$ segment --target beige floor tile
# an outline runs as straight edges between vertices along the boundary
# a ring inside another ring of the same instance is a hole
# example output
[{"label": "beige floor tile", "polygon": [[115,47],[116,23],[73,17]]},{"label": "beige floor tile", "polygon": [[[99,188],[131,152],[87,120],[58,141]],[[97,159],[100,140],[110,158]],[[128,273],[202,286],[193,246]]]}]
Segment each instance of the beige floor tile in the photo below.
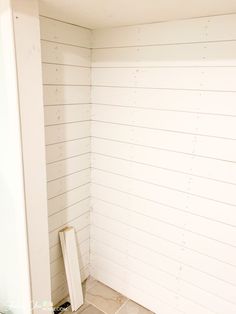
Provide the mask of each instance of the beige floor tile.
[{"label": "beige floor tile", "polygon": [[104,313],[97,309],[97,308],[90,304],[84,304],[79,310],[75,312],[67,311],[66,310],[65,314],[104,314]]},{"label": "beige floor tile", "polygon": [[134,302],[130,300],[116,313],[119,314],[154,314],[154,313],[148,310]]},{"label": "beige floor tile", "polygon": [[98,282],[90,288],[87,292],[86,297],[86,301],[97,307],[99,309],[107,314],[112,314],[116,313],[121,306],[121,305],[128,299],[117,292],[99,282]]},{"label": "beige floor tile", "polygon": [[97,284],[97,279],[96,281],[93,277],[89,276],[86,281],[83,282],[83,292],[87,291],[91,288],[96,284]]}]

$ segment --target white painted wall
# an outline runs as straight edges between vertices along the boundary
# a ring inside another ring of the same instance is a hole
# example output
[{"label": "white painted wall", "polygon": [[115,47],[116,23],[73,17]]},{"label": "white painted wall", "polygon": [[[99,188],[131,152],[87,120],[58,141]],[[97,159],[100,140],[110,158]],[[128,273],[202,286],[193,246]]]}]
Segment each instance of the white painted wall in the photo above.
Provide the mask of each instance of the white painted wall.
[{"label": "white painted wall", "polygon": [[0,41],[1,53],[0,63],[1,67],[1,95],[1,113],[0,117],[2,150],[1,157],[1,223],[0,234],[1,242],[0,275],[1,279],[0,296],[0,311],[19,314],[34,313],[38,314],[51,312],[49,264],[49,253],[47,228],[47,214],[45,171],[45,164],[42,99],[42,84],[38,8],[36,0],[8,1],[3,0],[0,5],[0,23],[2,37]]},{"label": "white painted wall", "polygon": [[0,311],[10,310],[17,314],[26,314],[30,313],[30,284],[28,258],[27,239],[25,215],[24,186],[23,180],[22,157],[18,100],[16,69],[15,64],[15,53],[12,14],[12,10],[10,1],[6,0],[0,2],[0,105],[0,134],[1,144],[4,149],[0,155],[0,195],[1,209],[0,232],[0,245],[1,249],[0,268],[0,276],[1,280],[0,289]]},{"label": "white painted wall", "polygon": [[236,197],[236,153],[235,149],[236,113],[235,107],[236,99],[235,77],[236,73],[236,15],[213,17],[93,31],[92,70],[92,192],[91,275],[156,313],[217,314],[236,314],[236,217],[235,213]]},{"label": "white painted wall", "polygon": [[[96,278],[156,313],[234,314],[236,309],[235,297],[236,277],[235,248],[236,223],[235,218],[235,131],[235,84],[236,46],[235,15],[222,16],[92,31],[92,110],[90,114],[90,30],[41,16],[41,33],[47,166],[49,233],[51,264],[52,298],[54,305],[68,294],[58,236],[58,230],[67,225],[74,225],[77,232],[82,278],[86,278],[90,272]],[[89,210],[90,206],[90,149],[92,152],[91,161],[92,225],[90,238]],[[92,139],[90,148],[90,134]]]},{"label": "white painted wall", "polygon": [[68,225],[75,227],[77,234],[79,258],[82,281],[89,276],[89,246],[90,192],[90,60],[91,51],[90,46],[90,38],[91,32],[87,29],[61,22],[41,16],[41,41],[43,76],[44,102],[46,145],[47,179],[48,212],[49,230],[51,277],[52,286],[51,288],[53,304],[57,303],[68,295],[68,291],[58,234],[59,230]]},{"label": "white painted wall", "polygon": [[48,233],[46,185],[45,152],[43,101],[42,84],[41,54],[40,45],[40,33],[38,11],[38,0],[12,0],[13,10],[14,30],[16,53],[18,88],[18,93],[20,112],[22,147],[22,155],[24,167],[24,181],[27,225],[28,243],[30,265],[31,287],[31,296],[33,307],[33,312],[38,314],[45,313],[44,306],[48,307],[51,303],[50,290],[49,240]]}]

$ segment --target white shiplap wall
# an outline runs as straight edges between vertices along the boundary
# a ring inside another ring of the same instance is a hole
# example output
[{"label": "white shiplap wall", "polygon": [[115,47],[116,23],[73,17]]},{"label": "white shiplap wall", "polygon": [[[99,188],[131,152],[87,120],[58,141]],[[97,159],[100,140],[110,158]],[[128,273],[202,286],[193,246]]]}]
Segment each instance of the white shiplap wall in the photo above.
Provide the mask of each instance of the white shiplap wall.
[{"label": "white shiplap wall", "polygon": [[82,281],[89,275],[89,237],[90,185],[90,69],[91,62],[90,30],[66,23],[58,21],[45,17],[40,17],[41,27],[41,38],[45,119],[47,172],[49,235],[50,247],[52,294],[52,300],[54,305],[68,295],[64,268],[58,234],[59,230],[68,225],[75,227],[77,234]]},{"label": "white shiplap wall", "polygon": [[182,313],[189,314],[236,314],[236,308],[236,105],[236,15],[222,16],[93,31],[92,71],[92,200],[91,267],[91,275],[157,313],[164,314]]}]

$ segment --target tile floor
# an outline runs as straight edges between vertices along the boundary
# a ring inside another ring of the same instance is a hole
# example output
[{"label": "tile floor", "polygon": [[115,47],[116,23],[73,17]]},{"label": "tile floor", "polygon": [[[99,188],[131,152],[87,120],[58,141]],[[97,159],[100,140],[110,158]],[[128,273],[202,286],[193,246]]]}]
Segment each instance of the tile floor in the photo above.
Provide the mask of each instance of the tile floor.
[{"label": "tile floor", "polygon": [[73,313],[74,314],[155,314],[132,301],[128,299],[116,291],[115,291],[103,284],[90,277],[83,285],[84,295],[85,299],[85,303],[77,312],[72,312],[69,310],[66,311],[65,314]]}]

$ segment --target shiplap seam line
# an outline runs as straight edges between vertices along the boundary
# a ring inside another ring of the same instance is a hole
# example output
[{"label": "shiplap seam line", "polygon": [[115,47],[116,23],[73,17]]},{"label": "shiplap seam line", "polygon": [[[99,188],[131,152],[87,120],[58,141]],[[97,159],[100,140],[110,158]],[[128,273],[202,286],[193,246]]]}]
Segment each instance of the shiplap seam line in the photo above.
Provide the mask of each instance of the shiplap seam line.
[{"label": "shiplap seam line", "polygon": [[[106,257],[101,254],[95,253],[92,254],[95,255],[99,256],[104,259],[129,271],[143,278],[148,281],[151,281],[154,285],[158,286],[171,293],[172,295],[181,297],[207,310],[214,314],[221,314],[223,313],[213,311],[204,305],[194,300],[179,293],[178,290],[173,290],[167,287],[152,279],[145,276],[141,273],[139,273],[128,267],[127,266],[125,267],[122,265]],[[157,290],[155,291],[158,291],[158,287]]]},{"label": "shiplap seam line", "polygon": [[[64,272],[65,271],[61,270],[59,271],[49,277],[51,277],[51,279],[53,279],[57,276],[61,274],[64,274]],[[81,260],[82,258],[89,254],[86,252],[85,253],[81,255]],[[62,256],[59,257],[55,260],[54,260],[53,264],[54,263],[60,259],[62,259]],[[64,262],[62,261],[61,261],[62,263]]]},{"label": "shiplap seam line", "polygon": [[[54,263],[61,259],[62,259],[62,255],[58,257],[52,262],[50,264]],[[83,256],[88,255],[89,251],[88,249],[87,251],[86,251],[82,254],[80,255]],[[60,273],[62,272],[60,270],[59,272],[55,274],[52,276],[50,277],[52,278],[59,274]],[[83,240],[82,242],[78,244],[78,246],[82,244],[81,243],[85,242]],[[58,242],[59,243],[54,246],[61,244]],[[86,242],[88,239],[87,237]],[[63,264],[63,259],[62,262]]]},{"label": "shiplap seam line", "polygon": [[109,121],[92,119],[91,122],[95,122],[107,124],[123,126],[126,126],[139,129],[144,129],[158,131],[172,133],[184,134],[189,135],[205,137],[220,139],[234,141],[236,140],[236,138],[223,137],[212,135],[205,134],[199,133],[195,133],[182,131],[176,130],[167,129],[150,127],[144,126],[142,125],[124,123],[114,122]]},{"label": "shiplap seam line", "polygon": [[136,86],[126,86],[122,85],[118,86],[119,85],[100,85],[94,84],[91,86],[98,88],[114,88],[133,89],[141,89],[154,90],[158,90],[183,91],[193,91],[206,92],[219,93],[217,92],[226,93],[235,93],[236,91],[236,90],[220,90],[216,89],[216,90],[207,89],[189,88],[179,88],[161,87],[154,87]]},{"label": "shiplap seam line", "polygon": [[[89,214],[90,214],[90,210],[88,209],[87,211],[83,213],[78,216],[76,216],[76,218],[71,219],[65,222],[67,223],[63,224],[63,226],[66,226],[73,221],[83,216],[85,216]],[[51,234],[51,233],[56,231],[61,227],[56,227],[58,228],[55,228],[49,231],[49,234]],[[50,250],[53,246],[54,247],[59,244],[54,244],[56,245],[50,246]],[[87,199],[89,199],[88,197]],[[83,201],[84,203],[84,200]]]},{"label": "shiplap seam line", "polygon": [[[88,237],[82,241],[80,243],[79,242],[77,246],[80,245],[81,245],[85,242],[89,240],[89,237]],[[50,249],[57,246],[61,246],[60,245],[59,241],[58,243],[54,244],[56,245],[50,246]],[[68,225],[69,222],[67,222],[67,223],[62,226],[67,225]],[[58,259],[60,257],[57,257],[57,258],[52,261],[54,261]],[[80,215],[80,217],[86,214],[85,212],[84,214]]]},{"label": "shiplap seam line", "polygon": [[151,146],[132,142],[118,140],[110,138],[99,137],[94,135],[90,136],[95,139],[103,140],[108,141],[131,145],[139,147],[148,148],[157,150],[166,151],[172,153],[176,153],[190,156],[195,157],[210,159],[218,161],[226,162],[236,164],[236,161],[228,160],[219,158],[215,158],[210,156],[196,154],[180,151],[173,150],[160,147]]},{"label": "shiplap seam line", "polygon": [[[136,66],[92,66],[92,69],[148,69],[152,68],[156,69],[161,68],[194,68],[192,69],[199,68],[204,68],[202,69],[209,68],[235,68],[236,66],[236,65],[178,65],[180,66],[173,65],[155,66],[140,66],[134,65]],[[204,61],[203,60],[203,64],[207,62],[208,60]],[[96,61],[93,62],[96,63]],[[137,63],[139,62],[137,61],[136,61]]]},{"label": "shiplap seam line", "polygon": [[[91,184],[94,184],[105,188],[119,192],[125,194],[129,195],[133,197],[139,198],[148,202],[151,202],[155,204],[159,204],[159,205],[173,209],[177,211],[180,211],[186,214],[187,214],[198,217],[214,222],[225,225],[229,227],[236,228],[236,225],[231,224],[215,219],[210,218],[206,216],[200,215],[187,210],[175,207],[165,203],[150,199],[125,191],[121,190],[93,181],[91,181]],[[93,195],[90,196],[93,198]]]},{"label": "shiplap seam line", "polygon": [[[227,265],[233,268],[236,268],[235,266],[226,262],[198,251],[190,247],[185,246],[168,239],[158,236],[147,231],[145,231],[134,226],[132,226],[121,221],[110,217],[95,211],[93,208],[94,213],[103,217],[111,221],[115,221],[128,227],[132,229],[135,229],[141,232],[149,235],[153,237],[161,239],[163,241],[184,249],[195,252],[197,254],[201,255],[201,256],[209,258],[218,262],[222,264],[223,265]],[[236,285],[233,283],[221,278],[214,275],[212,275],[206,272],[203,273],[205,273],[212,277],[222,281],[234,287],[236,287]],[[154,252],[156,251],[149,248],[149,250]],[[187,264],[184,265],[192,267],[191,265]],[[142,246],[146,249],[148,249],[148,247],[146,247]],[[167,257],[169,255],[162,255]],[[183,264],[182,261],[179,261],[179,262]],[[201,269],[200,271],[203,272]],[[97,225],[95,224],[94,224],[95,226]]]},{"label": "shiplap seam line", "polygon": [[92,29],[79,25],[80,24],[76,24],[62,20],[55,18],[47,16],[40,14],[39,15],[40,17],[48,19],[62,23],[74,26],[80,28],[85,29],[90,31]]},{"label": "shiplap seam line", "polygon": [[44,83],[43,86],[67,86],[82,87],[91,87],[91,85],[85,84],[69,84],[51,83],[52,84],[48,83]]},{"label": "shiplap seam line", "polygon": [[[174,306],[170,305],[171,304],[164,301],[163,300],[158,298],[157,295],[156,295],[149,293],[147,294],[147,290],[141,289],[140,290],[140,286],[138,287],[134,285],[130,282],[129,281],[129,285],[133,287],[135,289],[141,292],[145,295],[146,293],[148,296],[155,297],[155,300],[158,300],[158,302],[162,303],[165,305],[166,305],[173,310],[175,310],[175,314],[177,309],[178,313],[179,314],[188,314],[179,309]],[[90,269],[93,271],[90,273],[97,273],[97,269],[100,269],[103,273],[105,269],[100,267],[102,266],[96,265],[96,269],[92,264],[90,267]],[[106,274],[109,273],[109,276],[116,278],[121,282],[125,281],[114,273],[115,272],[110,273],[108,272],[110,271],[105,271]],[[123,266],[121,267],[124,269],[125,269]],[[155,313],[158,314],[160,313]]]},{"label": "shiplap seam line", "polygon": [[[106,257],[101,254],[95,253],[93,253],[93,255],[97,255],[113,264],[114,264],[135,274],[143,278],[148,281],[150,281],[155,285],[160,287],[165,290],[166,290],[171,293],[174,297],[177,296],[181,297],[207,310],[214,314],[221,314],[223,313],[213,311],[211,310],[207,307],[198,302],[179,293],[178,290],[173,290],[167,287],[152,279],[147,277],[143,276],[143,274],[139,273],[128,267],[124,267],[124,266]],[[158,291],[158,287],[157,290],[155,291]]]},{"label": "shiplap seam line", "polygon": [[[87,241],[88,243],[89,239],[88,237],[87,239],[86,239],[79,243],[77,243],[77,250],[79,250],[79,248],[83,243]],[[51,260],[50,259],[50,264],[54,263],[58,258],[62,257],[62,256],[61,252],[60,255],[57,257]],[[56,246],[60,246],[59,242],[58,244],[54,245]],[[51,246],[50,249],[52,248]]]},{"label": "shiplap seam line", "polygon": [[231,114],[215,113],[208,112],[194,111],[181,110],[173,109],[165,109],[157,107],[145,107],[139,106],[133,105],[135,106],[126,105],[101,103],[95,102],[97,103],[93,102],[92,101],[91,106],[105,106],[112,107],[117,108],[115,107],[122,108],[127,108],[137,110],[143,110],[147,111],[149,110],[156,111],[171,112],[195,114],[205,115],[209,115],[227,117],[236,117],[236,113],[235,115]]},{"label": "shiplap seam line", "polygon": [[69,106],[78,106],[87,105],[91,105],[91,103],[87,103],[81,102],[83,103],[68,103],[52,104],[45,104],[44,107],[48,107],[53,106],[51,107],[56,106],[66,106],[64,107]]},{"label": "shiplap seam line", "polygon": [[[69,170],[64,170],[60,169],[64,175],[48,181],[48,185],[52,182],[52,186],[49,185],[51,193],[52,197],[48,197],[48,201],[55,199],[56,203],[53,202],[50,204],[51,208],[51,214],[47,215],[52,218],[51,223],[51,227],[56,226],[57,224],[57,229],[50,230],[49,234],[52,238],[50,243],[56,243],[59,249],[59,243],[55,237],[55,232],[57,232],[69,224],[76,224],[79,220],[83,221],[83,225],[85,230],[84,236],[88,237],[87,236],[87,232],[85,228],[88,228],[89,224],[89,218],[90,212],[89,210],[90,192],[88,189],[90,182],[90,178],[87,177],[87,172],[89,176],[90,166],[83,169],[69,173],[65,173]],[[84,58],[84,52],[86,55],[86,62],[85,64],[81,58],[73,60],[69,58],[68,60],[64,62],[64,59],[49,59],[45,58],[41,64],[54,66],[54,68],[59,66],[63,69],[81,69],[81,71],[86,69],[91,70],[89,62],[91,59],[91,53],[90,33],[82,30],[80,26],[69,23],[48,17],[42,16],[41,25],[60,27],[58,30],[63,32],[63,29],[70,31],[70,29],[75,32],[74,35],[78,34],[79,37],[81,31],[82,38],[84,38],[83,43],[78,40],[75,40],[75,38],[70,39],[66,37],[59,40],[54,28],[51,29],[52,33],[48,34],[52,37],[52,40],[48,39],[41,38],[41,44],[45,43],[45,52],[50,54],[51,49],[48,52],[48,48],[57,46],[63,53],[67,51],[66,47],[70,48],[75,47],[73,51],[80,56],[80,52]],[[56,150],[61,147],[56,146],[62,144],[67,151],[67,144],[75,142],[76,147],[81,144],[89,144],[91,140],[91,136],[83,136],[79,137],[79,134],[75,134],[73,137],[74,129],[73,124],[71,127],[73,132],[68,136],[66,131],[70,124],[74,123],[75,127],[81,129],[87,129],[88,124],[90,120],[83,120],[73,121],[73,120],[77,119],[72,117],[71,121],[66,122],[66,118],[64,123],[49,124],[45,126],[47,132],[52,132],[52,134],[48,133],[46,134],[56,136],[59,138],[54,138],[46,144],[46,148],[51,149],[46,152],[49,153],[47,161],[47,165],[59,163],[65,161],[69,164],[72,162],[73,158],[79,158],[83,156],[90,156],[90,149],[85,148],[81,153],[74,154],[74,156],[67,157],[67,153],[63,156],[57,156],[57,153],[54,157],[54,146]],[[65,111],[70,106],[78,106],[78,110],[83,105],[89,105],[90,107],[90,99],[86,99],[87,89],[91,87],[91,81],[89,81],[89,85],[82,77],[81,84],[67,84],[59,80],[55,80],[60,82],[59,83],[47,84],[42,83],[44,87],[45,85],[46,95],[47,98],[47,90],[49,91],[56,92],[58,86],[58,91],[60,90],[64,96],[63,88],[67,87],[69,93],[73,86],[73,90],[80,90],[86,93],[82,98],[86,102],[78,101],[78,103],[73,103],[73,101],[77,101],[77,97],[70,100],[71,103],[67,103],[63,96],[59,104],[56,104],[57,99],[55,99],[50,103],[46,104],[50,99],[50,94],[48,100],[46,97],[44,108],[52,108],[51,111],[55,108],[65,108]],[[64,282],[59,282],[60,278],[59,276],[56,283],[61,286],[56,289],[52,289],[52,293],[53,299],[57,300],[57,302],[64,297],[68,293],[66,288],[67,284],[64,277]],[[59,200],[61,195],[67,199],[67,193],[74,190],[72,199],[69,202],[68,200],[63,204],[64,208],[60,209],[56,205]],[[88,265],[83,266],[80,270],[83,274],[83,278],[88,275],[89,267],[89,263],[86,256],[86,261],[84,262]],[[87,251],[83,255],[87,253],[89,257],[89,246],[88,239],[83,240],[83,251]],[[62,178],[65,183],[63,190],[58,184]],[[64,136],[58,136],[57,131],[62,129]],[[85,175],[83,181],[78,178],[80,173]],[[75,209],[78,203],[80,210],[79,216]],[[68,179],[74,179],[69,186],[66,184]],[[70,211],[74,218],[70,220],[70,217],[66,217]],[[78,190],[79,196],[73,197],[76,191]],[[84,182],[84,184],[79,184],[78,180]],[[62,214],[64,216],[65,212],[65,217],[63,220],[61,216]],[[66,191],[64,190],[69,187],[73,187]],[[69,25],[76,26],[69,28]],[[59,23],[54,23],[53,21],[57,21]],[[54,181],[57,184],[54,187]],[[83,140],[87,142],[79,142]],[[60,23],[65,23],[64,26]],[[53,261],[50,261],[51,266]],[[55,267],[54,271],[58,270]],[[47,22],[45,18],[49,19]],[[51,155],[54,158],[50,158]],[[71,202],[73,204],[67,204]],[[59,217],[56,217],[58,213]],[[65,221],[69,218],[69,221]],[[46,35],[41,37],[46,37]],[[59,157],[61,159],[56,159]],[[62,222],[64,224],[61,226]],[[52,247],[50,244],[50,249]],[[89,103],[86,103],[87,100]],[[69,89],[70,85],[71,89]],[[73,186],[78,185],[75,187]],[[82,214],[80,213],[85,212]]]},{"label": "shiplap seam line", "polygon": [[175,263],[180,264],[184,266],[192,269],[205,275],[215,279],[221,281],[234,287],[236,286],[234,284],[223,279],[212,274],[195,267],[195,266],[186,263],[173,257],[166,254],[164,254],[156,250],[150,248],[143,245],[138,242],[133,241],[121,235],[118,235],[101,227],[94,224],[94,227],[103,231],[109,234],[109,233],[116,237],[119,237],[144,249],[163,257],[175,262]]},{"label": "shiplap seam line", "polygon": [[[154,267],[154,265],[140,259],[135,256],[131,255],[128,251],[128,253],[126,253],[123,251],[113,247],[109,245],[100,239],[98,241],[97,239],[92,237],[91,239],[95,242],[101,243],[105,246],[108,247],[113,250],[116,250],[122,254],[126,254],[127,256],[137,260],[138,261],[146,265],[151,268],[157,269],[162,272],[176,279],[176,275],[161,268],[156,265]],[[178,279],[181,281],[185,282],[188,284],[192,285],[192,286],[200,289],[214,296],[227,302],[236,306],[236,302],[233,302],[230,300],[208,290],[204,289],[200,286],[197,285],[190,281],[184,279],[180,276]],[[97,254],[96,251],[95,254]]]},{"label": "shiplap seam line", "polygon": [[45,145],[45,147],[54,146],[52,145],[66,144],[68,142],[78,141],[78,140],[82,139],[86,139],[90,137],[91,136],[85,136],[87,137],[75,138],[70,139],[57,142],[52,142]]},{"label": "shiplap seam line", "polygon": [[[57,277],[59,276],[63,276],[64,278],[65,274],[65,273],[63,269],[61,270],[60,270],[54,274],[52,275],[50,275],[51,280],[53,280]],[[89,255],[85,253],[85,254],[82,255],[81,258],[86,258],[86,255]],[[83,268],[84,267],[80,267],[80,273],[81,271]],[[90,264],[88,263],[84,266],[88,266]],[[66,284],[67,282],[68,281],[64,282],[66,281],[61,281]]]},{"label": "shiplap seam line", "polygon": [[[78,201],[71,204],[53,213],[49,215],[48,216],[48,217],[52,217],[56,215],[57,215],[57,214],[69,209],[70,208],[84,201],[89,199],[91,196],[92,195],[87,195],[87,196],[79,200]],[[76,216],[79,217],[81,216]],[[52,232],[51,230],[50,232]]]},{"label": "shiplap seam line", "polygon": [[[84,231],[84,230],[89,228],[89,224],[81,228],[77,228],[75,231],[77,235],[79,233],[83,231]],[[64,225],[66,227],[68,225],[64,224],[63,226],[59,227],[58,230],[53,231],[55,232],[59,232],[62,228],[63,230]],[[55,246],[59,244],[59,240],[57,237],[57,240],[55,244],[49,246],[51,247]]]},{"label": "shiplap seam line", "polygon": [[125,211],[129,211],[138,215],[141,216],[158,221],[162,223],[170,226],[174,228],[188,232],[198,236],[201,237],[217,242],[223,245],[228,246],[232,248],[236,249],[236,245],[231,244],[208,236],[191,230],[184,227],[181,227],[172,223],[155,217],[144,214],[130,208],[125,207],[113,202],[108,201],[98,197],[91,195],[92,199],[98,200],[116,207],[118,207],[125,210]]},{"label": "shiplap seam line", "polygon": [[136,48],[148,47],[165,46],[171,46],[186,45],[201,44],[220,43],[231,42],[235,42],[236,40],[236,39],[228,39],[224,40],[209,40],[185,42],[166,43],[152,44],[146,44],[130,45],[112,46],[94,47],[92,47],[92,50],[98,50],[115,49]]},{"label": "shiplap seam line", "polygon": [[46,146],[51,146],[55,145],[62,144],[69,142],[77,141],[79,140],[90,139],[91,137],[92,136],[88,136],[84,137],[81,137],[73,139],[70,139],[58,142],[47,144],[44,146],[48,147]]},{"label": "shiplap seam line", "polygon": [[41,41],[52,43],[58,44],[62,45],[75,47],[84,49],[91,50],[91,48],[86,46],[82,46],[74,44],[67,43],[58,41],[50,40],[42,38],[41,37]]},{"label": "shiplap seam line", "polygon": [[[76,230],[76,234],[78,237],[78,234],[86,229],[90,228],[89,227],[89,224],[83,228]],[[81,244],[84,244],[82,243],[88,241],[89,237],[86,238],[86,239],[81,242],[79,242],[79,246]],[[58,260],[59,259],[63,257],[61,256],[57,257],[56,260],[55,258],[53,262],[51,262],[51,264]],[[57,241],[54,246],[55,247],[60,245],[60,243],[61,242]],[[62,226],[68,227],[69,226],[65,224],[65,225]],[[59,229],[58,227],[58,233],[62,228]],[[52,246],[51,246],[50,249],[54,247]],[[87,255],[87,250],[86,253]]]},{"label": "shiplap seam line", "polygon": [[[61,258],[63,264],[62,255],[58,257],[52,262],[49,264],[52,264],[59,261]],[[82,253],[84,254],[81,254],[81,256],[86,257],[84,256],[89,255],[89,250],[86,251]],[[59,272],[52,275],[51,274],[51,278],[52,278],[56,276],[62,272],[63,271],[59,271]],[[58,241],[57,245],[61,244],[59,242]],[[78,231],[77,233],[76,231],[76,237],[77,235]],[[80,244],[79,242],[78,247]],[[81,244],[83,242],[82,240]]]},{"label": "shiplap seam line", "polygon": [[[84,245],[84,243],[89,241],[89,237],[84,240],[78,243],[77,244],[77,250],[79,250],[80,246],[83,245]],[[50,260],[50,264],[52,264],[60,258],[62,257],[61,251],[60,254],[55,258],[51,258]],[[57,247],[57,245],[60,250],[61,248],[60,244],[58,241],[55,245],[50,247],[50,251],[53,248]],[[88,250],[85,252],[87,253],[90,251]],[[68,227],[68,224],[66,224],[66,227]],[[60,228],[59,232],[61,230]]]},{"label": "shiplap seam line", "polygon": [[182,190],[167,186],[152,182],[140,179],[134,177],[126,176],[122,174],[117,173],[112,171],[110,171],[95,167],[92,166],[91,169],[97,170],[103,172],[118,176],[132,180],[155,186],[169,190],[185,194],[196,197],[208,200],[215,202],[233,207],[236,207],[236,204],[231,203],[218,200],[197,194],[192,193],[187,191]]},{"label": "shiplap seam line", "polygon": [[[214,94],[221,93],[222,90],[213,90],[191,89],[181,88],[155,87],[151,87],[145,86],[147,87],[128,86],[110,85],[96,85],[92,84],[92,88],[93,87],[100,89],[104,88],[105,89],[125,89],[129,89],[133,90],[140,89],[144,90],[147,89],[147,90],[152,89],[156,90],[179,91],[196,92],[196,91],[203,95],[209,93],[209,94],[214,93]],[[234,93],[236,91],[230,91],[226,90],[222,92],[230,93]],[[96,105],[96,101],[95,101],[91,103],[93,104],[94,102]]]},{"label": "shiplap seam line", "polygon": [[89,181],[85,183],[75,187],[71,189],[66,190],[66,191],[56,195],[49,198],[48,197],[48,201],[52,200],[53,199],[68,193],[81,187],[83,187],[90,184],[90,181]]},{"label": "shiplap seam line", "polygon": [[[158,239],[162,239],[161,240],[172,244],[181,248],[183,248],[194,252],[202,256],[207,257],[218,262],[222,264],[227,265],[231,267],[236,268],[236,266],[232,264],[219,259],[213,256],[209,255],[206,254],[185,245],[180,245],[182,244],[173,241],[164,237],[160,236],[136,227],[123,222],[122,221],[115,218],[112,218],[97,211],[93,208],[93,211],[94,213],[112,221],[114,221],[124,225],[130,228],[132,228]],[[223,280],[227,283],[230,284],[235,287],[236,287],[236,285],[230,282]]]},{"label": "shiplap seam line", "polygon": [[45,127],[56,126],[61,125],[65,125],[78,123],[85,122],[91,122],[91,120],[77,120],[75,121],[61,122],[62,123],[49,124],[45,125]]},{"label": "shiplap seam line", "polygon": [[79,154],[74,155],[69,157],[66,157],[62,159],[57,160],[59,159],[57,159],[53,161],[46,163],[48,165],[54,164],[58,162],[65,161],[73,158],[82,156],[86,155],[91,154],[91,151],[86,151],[86,152]]},{"label": "shiplap seam line", "polygon": [[[90,215],[89,206],[88,204],[88,209],[84,207],[83,207],[82,208],[83,212],[79,214],[79,215],[75,217],[70,219],[71,220],[66,220],[66,221],[62,226],[63,226],[67,227],[69,222],[70,224],[71,222],[76,220],[82,217],[83,216],[88,216],[89,213]],[[78,200],[78,204],[82,204],[80,203],[84,204],[82,205],[86,204],[90,197],[91,196],[87,197],[86,198],[79,201]],[[62,227],[60,226],[58,226],[57,227],[51,230],[49,230],[49,235],[57,231]],[[70,206],[69,206],[65,209],[61,210],[62,213],[63,211],[68,212],[69,208],[74,206],[72,205]],[[55,244],[54,244],[49,247],[51,248],[57,245]],[[53,214],[52,216],[54,216]]]},{"label": "shiplap seam line", "polygon": [[87,167],[80,170],[76,171],[75,171],[71,173],[66,174],[62,176],[58,177],[54,179],[48,180],[47,183],[55,181],[59,179],[61,179],[72,175],[78,173],[82,172],[82,171],[90,169],[92,167]]},{"label": "shiplap seam line", "polygon": [[[81,226],[80,225],[76,226],[75,225],[75,230],[76,234],[89,228],[89,224],[86,225],[81,228]],[[67,226],[67,222],[65,223],[60,227],[59,227],[52,232],[56,233],[58,232],[62,229]],[[58,245],[60,242],[59,243],[59,238],[57,238],[56,241],[56,243],[52,244],[50,244],[50,248],[51,247]],[[88,212],[86,212],[84,213],[75,219],[75,220],[79,219],[83,216],[85,215],[86,216]],[[76,228],[77,227],[79,228]]]},{"label": "shiplap seam line", "polygon": [[72,67],[82,68],[91,69],[91,67],[89,66],[80,65],[70,64],[61,63],[51,62],[44,62],[46,61],[42,62],[42,64],[53,65],[65,66]]},{"label": "shiplap seam line", "polygon": [[53,178],[53,179],[47,181],[47,183],[53,182],[60,179],[67,178],[70,176],[71,176],[75,174],[80,173],[84,171],[89,170],[92,168],[90,167],[85,167],[87,168],[83,168],[79,170],[67,173],[61,176]]},{"label": "shiplap seam line", "polygon": [[90,152],[90,153],[101,156],[107,157],[113,159],[121,160],[127,162],[133,163],[138,165],[142,165],[152,167],[157,169],[161,169],[165,171],[170,172],[178,173],[187,175],[200,178],[203,179],[221,183],[227,184],[231,185],[236,186],[236,183],[231,182],[217,179],[204,176],[195,174],[193,173],[183,171],[169,168],[158,166],[151,164],[138,161],[119,157],[101,153],[94,151],[92,152]]},{"label": "shiplap seam line", "polygon": [[[61,290],[63,286],[65,286],[66,285],[67,287],[67,282],[65,279],[60,286],[55,289],[51,289],[53,290],[50,292],[54,293],[58,290]],[[83,267],[80,268],[80,272],[82,272],[87,268],[89,268],[89,263]]]}]

